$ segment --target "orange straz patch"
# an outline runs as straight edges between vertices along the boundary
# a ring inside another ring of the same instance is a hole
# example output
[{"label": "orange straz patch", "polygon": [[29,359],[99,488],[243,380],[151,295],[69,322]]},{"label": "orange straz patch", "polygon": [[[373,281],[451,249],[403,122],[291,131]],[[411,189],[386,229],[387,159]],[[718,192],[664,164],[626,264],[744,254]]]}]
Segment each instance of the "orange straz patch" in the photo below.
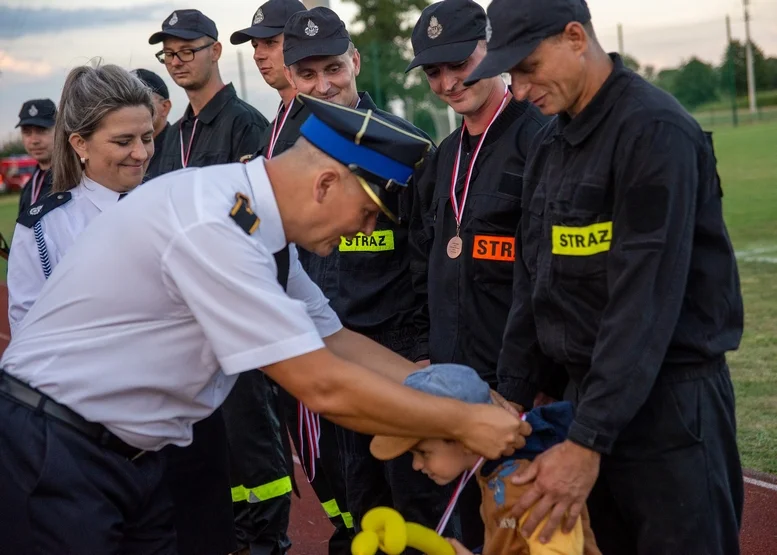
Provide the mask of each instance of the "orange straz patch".
[{"label": "orange straz patch", "polygon": [[474,239],[472,258],[479,259],[497,261],[506,261],[511,262],[515,260],[515,252],[514,237],[489,236],[483,235],[476,235]]}]

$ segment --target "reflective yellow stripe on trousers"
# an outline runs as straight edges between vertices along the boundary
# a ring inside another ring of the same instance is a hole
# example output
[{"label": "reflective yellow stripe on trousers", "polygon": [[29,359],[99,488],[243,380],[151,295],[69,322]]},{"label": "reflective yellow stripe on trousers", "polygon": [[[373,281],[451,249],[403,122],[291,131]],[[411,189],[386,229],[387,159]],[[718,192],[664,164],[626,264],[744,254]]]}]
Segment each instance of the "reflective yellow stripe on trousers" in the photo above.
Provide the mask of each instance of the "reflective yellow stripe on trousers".
[{"label": "reflective yellow stripe on trousers", "polygon": [[330,519],[335,518],[338,516],[341,516],[347,528],[353,528],[353,518],[350,512],[341,512],[337,503],[335,499],[330,500],[322,503],[322,507],[323,507],[327,515]]},{"label": "reflective yellow stripe on trousers", "polygon": [[274,481],[252,488],[247,488],[241,485],[231,488],[233,502],[247,501],[253,503],[264,501],[290,493],[292,491],[291,478],[287,476]]}]

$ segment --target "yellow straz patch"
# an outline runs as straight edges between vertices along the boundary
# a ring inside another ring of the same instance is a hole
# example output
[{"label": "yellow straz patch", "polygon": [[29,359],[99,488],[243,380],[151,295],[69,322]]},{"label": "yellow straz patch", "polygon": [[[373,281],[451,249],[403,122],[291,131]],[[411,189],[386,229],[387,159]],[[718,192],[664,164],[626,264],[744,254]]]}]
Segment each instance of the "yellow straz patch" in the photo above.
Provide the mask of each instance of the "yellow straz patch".
[{"label": "yellow straz patch", "polygon": [[556,255],[579,256],[588,256],[609,251],[612,237],[612,221],[598,223],[583,227],[552,226],[552,253]]},{"label": "yellow straz patch", "polygon": [[369,236],[360,233],[352,239],[341,238],[341,242],[338,249],[342,252],[371,252],[394,251],[394,239],[393,230],[380,230],[374,232]]}]

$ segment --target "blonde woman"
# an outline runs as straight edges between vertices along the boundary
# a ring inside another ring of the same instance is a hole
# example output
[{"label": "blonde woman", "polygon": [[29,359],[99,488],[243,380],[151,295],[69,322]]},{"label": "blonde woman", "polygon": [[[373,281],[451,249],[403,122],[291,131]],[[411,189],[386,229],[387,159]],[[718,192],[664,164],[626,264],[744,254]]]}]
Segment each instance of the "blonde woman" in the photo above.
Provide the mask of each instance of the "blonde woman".
[{"label": "blonde woman", "polygon": [[96,67],[82,66],[71,70],[64,86],[56,120],[52,168],[53,176],[52,193],[33,205],[20,216],[14,233],[8,265],[9,317],[12,334],[17,330],[51,273],[78,236],[92,220],[141,183],[148,164],[154,152],[153,135],[153,104],[150,90],[135,76],[114,64]]}]

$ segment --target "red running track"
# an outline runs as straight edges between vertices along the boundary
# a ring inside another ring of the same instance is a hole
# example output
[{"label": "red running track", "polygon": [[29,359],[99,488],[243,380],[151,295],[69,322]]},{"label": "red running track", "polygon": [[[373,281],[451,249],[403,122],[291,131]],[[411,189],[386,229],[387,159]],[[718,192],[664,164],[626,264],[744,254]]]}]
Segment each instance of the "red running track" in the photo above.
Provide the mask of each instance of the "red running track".
[{"label": "red running track", "polygon": [[[742,555],[768,555],[777,554],[777,477],[748,471],[746,475],[745,504],[741,539]],[[299,466],[295,465],[297,482],[302,498],[293,497],[291,520],[289,534],[293,543],[292,555],[327,555],[326,543],[333,529],[323,511]],[[4,350],[10,338],[10,332],[6,317],[0,317],[0,353]],[[7,292],[4,284],[0,284],[0,314],[7,314]]]}]

